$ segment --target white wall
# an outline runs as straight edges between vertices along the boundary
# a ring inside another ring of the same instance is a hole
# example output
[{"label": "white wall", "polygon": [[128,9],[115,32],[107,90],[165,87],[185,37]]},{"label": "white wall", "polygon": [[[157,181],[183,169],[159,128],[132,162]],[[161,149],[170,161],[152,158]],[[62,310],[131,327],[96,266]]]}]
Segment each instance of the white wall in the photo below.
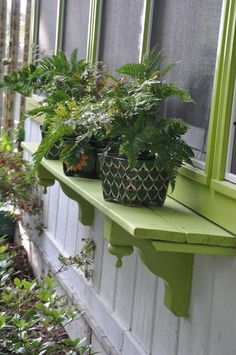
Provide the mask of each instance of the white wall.
[{"label": "white wall", "polygon": [[[115,354],[117,349],[123,355],[232,355],[236,355],[236,309],[235,305],[236,295],[236,258],[230,257],[196,256],[194,263],[192,293],[189,318],[176,318],[163,304],[163,282],[148,270],[141,262],[136,252],[131,256],[124,258],[123,266],[120,270],[115,268],[115,258],[107,253],[107,244],[103,237],[103,215],[96,210],[94,224],[91,228],[81,225],[78,221],[78,205],[73,201],[68,199],[56,183],[44,197],[44,223],[46,227],[42,236],[32,238],[44,257],[55,269],[59,268],[58,254],[61,253],[66,256],[78,254],[82,244],[82,238],[90,237],[95,240],[96,246],[94,265],[94,274],[92,280],[88,282],[77,270],[71,269],[59,275],[60,281],[71,297],[86,309],[88,322],[93,329],[94,333],[93,342],[99,344],[101,354]],[[40,141],[40,133],[38,123],[27,119],[26,124],[26,141]]]}]

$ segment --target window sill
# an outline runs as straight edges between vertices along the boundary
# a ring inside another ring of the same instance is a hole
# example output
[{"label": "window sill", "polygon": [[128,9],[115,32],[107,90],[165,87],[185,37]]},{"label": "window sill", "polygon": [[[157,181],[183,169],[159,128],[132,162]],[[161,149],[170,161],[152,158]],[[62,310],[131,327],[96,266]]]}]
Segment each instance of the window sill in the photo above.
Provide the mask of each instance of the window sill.
[{"label": "window sill", "polygon": [[204,185],[207,185],[208,181],[207,176],[204,171],[196,167],[193,167],[189,165],[185,165],[179,169],[179,174],[183,175],[189,178],[194,181],[195,181]]},{"label": "window sill", "polygon": [[211,182],[210,187],[214,190],[226,196],[231,198],[232,199],[236,199],[236,184],[233,183],[225,180],[223,181],[215,180],[211,180]]},{"label": "window sill", "polygon": [[[63,174],[62,162],[43,159],[38,173],[40,185],[51,186],[57,180],[68,197],[78,202],[80,207],[80,222],[86,225],[93,225],[94,207],[105,214],[105,237],[109,242],[108,251],[117,257],[117,268],[122,265],[121,257],[132,254],[133,246],[139,249],[143,262],[153,273],[166,281],[165,296],[165,305],[177,316],[187,316],[190,297],[193,259],[193,253],[206,254],[236,256],[236,237],[167,196],[165,206],[161,208],[143,208],[128,207],[113,203],[104,201],[102,194],[101,181],[74,177],[68,177]],[[37,144],[23,142],[22,146],[28,153],[33,154],[37,148]]]}]

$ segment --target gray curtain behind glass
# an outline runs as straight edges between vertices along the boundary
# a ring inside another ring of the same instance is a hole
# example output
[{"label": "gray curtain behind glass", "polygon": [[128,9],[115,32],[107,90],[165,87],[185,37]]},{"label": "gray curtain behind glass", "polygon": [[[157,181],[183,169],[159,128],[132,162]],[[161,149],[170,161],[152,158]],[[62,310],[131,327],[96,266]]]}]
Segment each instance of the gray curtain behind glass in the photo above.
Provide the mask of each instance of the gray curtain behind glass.
[{"label": "gray curtain behind glass", "polygon": [[231,173],[236,174],[236,80],[235,82],[234,94],[233,105],[232,114],[233,116],[231,121],[232,123],[232,125],[230,129],[233,130],[234,134],[233,143],[232,155],[232,159],[230,171]]},{"label": "gray curtain behind glass", "polygon": [[130,62],[137,61],[139,56],[139,41],[141,30],[141,20],[143,9],[143,0],[131,0],[127,1],[123,0],[104,0],[103,7],[103,12],[101,32],[100,52],[99,59],[103,61],[110,66],[111,69],[115,69],[123,64]]},{"label": "gray curtain behind glass", "polygon": [[200,160],[205,160],[205,155],[206,143],[214,75],[220,22],[222,4],[222,0],[175,0],[157,0],[155,2],[151,43],[152,48],[157,45],[164,50],[169,62],[179,61],[175,68],[167,77],[168,81],[174,82],[181,87],[189,90],[196,104],[182,104],[177,100],[172,98],[167,103],[164,110],[166,116],[173,116],[183,118],[192,127],[186,136],[186,140],[194,148],[196,157]]},{"label": "gray curtain behind glass", "polygon": [[57,0],[40,0],[39,19],[38,46],[39,44],[39,57],[41,57],[48,54],[53,54],[55,49],[56,26],[57,8]]},{"label": "gray curtain behind glass", "polygon": [[72,53],[73,49],[78,48],[78,58],[86,58],[87,43],[88,31],[89,11],[90,1],[88,0],[67,0],[65,3],[65,15],[64,26],[63,45],[63,49],[67,54]]}]

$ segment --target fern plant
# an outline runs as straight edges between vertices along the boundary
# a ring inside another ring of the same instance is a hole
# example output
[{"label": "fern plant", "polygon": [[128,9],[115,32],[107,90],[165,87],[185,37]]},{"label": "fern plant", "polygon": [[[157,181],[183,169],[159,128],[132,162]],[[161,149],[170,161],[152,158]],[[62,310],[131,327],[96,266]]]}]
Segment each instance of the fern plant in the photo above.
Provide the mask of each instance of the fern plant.
[{"label": "fern plant", "polygon": [[43,97],[39,103],[39,107],[26,112],[25,117],[39,116],[44,115],[44,120],[42,126],[43,138],[38,150],[34,155],[35,165],[38,167],[43,157],[49,153],[55,143],[59,146],[65,136],[71,135],[75,136],[81,133],[81,126],[75,123],[75,116],[74,111],[79,116],[83,106],[89,101],[95,102],[103,96],[103,91],[106,85],[108,78],[108,72],[102,64],[93,65],[84,59],[78,59],[78,52],[76,48],[68,59],[62,51],[55,55],[47,56],[41,59],[37,65],[29,64],[28,66],[14,70],[10,75],[6,75],[0,83],[0,90],[11,90],[20,93],[25,96],[30,96],[35,92]]},{"label": "fern plant", "polygon": [[166,99],[171,96],[176,96],[183,102],[189,103],[193,102],[189,92],[177,86],[162,79],[163,76],[173,69],[175,63],[163,66],[165,58],[163,54],[154,50],[147,54],[141,63],[135,63],[127,64],[116,70],[121,76],[109,90],[106,97],[101,104],[107,121],[108,135],[114,143],[109,149],[120,156],[127,158],[131,167],[135,167],[139,159],[152,159],[159,169],[168,174],[172,188],[174,190],[177,171],[184,161],[190,164],[193,153],[191,149],[181,137],[187,132],[188,128],[187,124],[180,119],[172,118],[163,118],[161,112],[161,106]]}]

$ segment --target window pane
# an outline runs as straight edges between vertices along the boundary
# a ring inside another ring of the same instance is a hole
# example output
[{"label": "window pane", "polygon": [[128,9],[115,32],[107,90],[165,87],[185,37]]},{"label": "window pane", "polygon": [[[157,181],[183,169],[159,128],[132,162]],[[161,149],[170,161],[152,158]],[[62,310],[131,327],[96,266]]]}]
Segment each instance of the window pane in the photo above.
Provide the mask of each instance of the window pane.
[{"label": "window pane", "polygon": [[232,110],[231,123],[229,141],[229,145],[227,173],[230,173],[236,175],[236,86],[235,84],[233,103]]},{"label": "window pane", "polygon": [[152,47],[158,45],[159,48],[164,49],[169,62],[179,62],[173,70],[166,78],[179,86],[189,90],[196,104],[181,104],[177,99],[173,98],[169,99],[165,107],[164,112],[165,116],[173,116],[181,118],[188,122],[191,128],[186,136],[186,140],[194,149],[196,158],[202,161],[206,160],[205,159],[207,134],[209,120],[212,90],[213,84],[218,38],[221,14],[222,0],[188,0],[190,1],[182,0],[175,1],[167,0],[159,0],[155,2],[153,24],[151,43]]},{"label": "window pane", "polygon": [[87,41],[88,29],[89,11],[90,1],[88,0],[70,0],[65,2],[65,12],[64,31],[63,46],[63,50],[68,53],[71,53],[73,49],[78,48],[78,54],[79,58],[86,58]]},{"label": "window pane", "polygon": [[141,29],[141,23],[140,19],[143,11],[143,0],[134,0],[124,1],[106,0],[104,2],[101,37],[100,48],[100,59],[110,66],[111,69],[115,69],[121,65],[130,62],[138,60],[139,54],[139,40]]},{"label": "window pane", "polygon": [[[232,158],[231,169],[231,173],[236,174],[236,139],[235,128],[234,131],[234,138],[233,145]],[[235,119],[236,121],[236,116]]]},{"label": "window pane", "polygon": [[39,52],[39,56],[41,57],[45,55],[54,53],[55,45],[56,29],[57,7],[57,0],[42,0],[40,1],[39,18],[39,29],[38,38]]}]

